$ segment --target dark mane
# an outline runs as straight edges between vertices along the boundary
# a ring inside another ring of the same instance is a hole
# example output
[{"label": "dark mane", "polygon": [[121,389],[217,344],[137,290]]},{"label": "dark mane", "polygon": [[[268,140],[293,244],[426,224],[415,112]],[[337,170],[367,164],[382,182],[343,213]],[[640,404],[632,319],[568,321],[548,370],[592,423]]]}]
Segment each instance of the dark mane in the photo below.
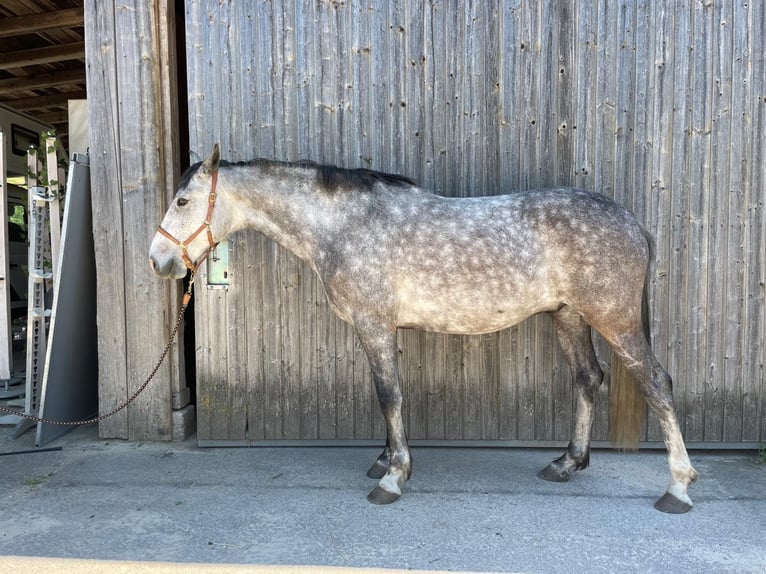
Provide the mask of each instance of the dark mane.
[{"label": "dark mane", "polygon": [[184,189],[188,184],[192,177],[197,171],[200,166],[201,166],[202,162],[197,162],[186,169],[181,175],[177,189]]},{"label": "dark mane", "polygon": [[[258,158],[244,162],[229,162],[224,160],[220,161],[220,166],[236,166],[241,167],[254,166],[268,173],[285,172],[297,168],[314,171],[320,186],[326,193],[334,193],[346,189],[355,188],[364,191],[371,191],[378,182],[393,186],[403,187],[416,186],[416,182],[412,179],[405,176],[361,168],[357,169],[347,169],[306,160],[294,162],[284,162]],[[198,164],[188,169],[195,172]]]},{"label": "dark mane", "polygon": [[412,179],[405,176],[361,168],[357,169],[351,169],[341,168],[329,165],[318,165],[314,164],[320,184],[326,191],[333,192],[343,188],[350,187],[362,188],[366,190],[372,190],[375,184],[379,182],[392,186],[403,187],[415,186],[416,182]]}]

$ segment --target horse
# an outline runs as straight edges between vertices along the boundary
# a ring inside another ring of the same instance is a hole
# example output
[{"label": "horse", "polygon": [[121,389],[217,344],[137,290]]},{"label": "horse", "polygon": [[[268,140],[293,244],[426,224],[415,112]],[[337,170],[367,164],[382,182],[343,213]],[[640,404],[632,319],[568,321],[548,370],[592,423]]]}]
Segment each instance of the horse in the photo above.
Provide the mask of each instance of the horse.
[{"label": "horse", "polygon": [[398,500],[413,468],[402,417],[402,401],[397,364],[396,329],[417,329],[450,334],[484,334],[508,328],[537,313],[549,313],[576,386],[576,409],[573,435],[564,454],[539,471],[540,478],[561,483],[589,464],[595,393],[604,378],[593,345],[592,328],[606,340],[660,421],[668,454],[670,485],[654,507],[666,513],[685,513],[694,505],[686,490],[698,478],[686,451],[673,402],[672,380],[651,350],[646,315],[648,275],[653,255],[653,238],[628,210],[601,194],[572,188],[520,191],[495,196],[454,198],[437,195],[421,188],[410,178],[364,169],[347,169],[308,162],[283,162],[260,159],[235,163],[222,160],[217,143],[208,158],[188,168],[149,248],[150,266],[159,277],[179,279],[197,268],[217,243],[238,230],[255,229],[307,262],[320,279],[330,305],[339,318],[351,324],[367,356],[387,432],[386,446],[366,473],[379,481],[367,498],[374,504],[388,504]]}]

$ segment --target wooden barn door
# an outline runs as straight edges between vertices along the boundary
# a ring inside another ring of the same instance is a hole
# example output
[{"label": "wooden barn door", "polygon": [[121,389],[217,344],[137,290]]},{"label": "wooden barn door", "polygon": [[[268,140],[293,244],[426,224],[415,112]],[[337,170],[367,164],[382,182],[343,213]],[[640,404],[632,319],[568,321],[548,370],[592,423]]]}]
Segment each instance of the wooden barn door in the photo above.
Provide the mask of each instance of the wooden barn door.
[{"label": "wooden barn door", "polygon": [[[219,141],[226,159],[301,159],[401,173],[416,178],[423,187],[445,195],[478,196],[536,187],[572,185],[596,189],[632,209],[657,238],[658,263],[651,278],[654,346],[675,378],[675,395],[684,430],[690,443],[754,444],[764,438],[764,269],[763,151],[761,142],[766,122],[764,56],[752,43],[763,35],[766,18],[762,4],[701,6],[695,2],[670,12],[669,3],[461,2],[231,2],[188,0],[186,17],[191,149],[203,157]],[[204,272],[196,297],[199,442],[248,444],[257,441],[377,439],[384,435],[366,361],[350,328],[333,316],[314,275],[301,261],[255,232],[234,235],[226,249],[229,285],[206,285]],[[572,386],[548,317],[537,317],[501,333],[471,338],[401,331],[399,345],[408,432],[411,439],[505,441],[512,443],[568,441],[573,415]],[[597,337],[598,352],[607,375],[598,397],[594,439],[606,439],[610,352]],[[660,440],[657,421],[650,417],[643,439]]]}]

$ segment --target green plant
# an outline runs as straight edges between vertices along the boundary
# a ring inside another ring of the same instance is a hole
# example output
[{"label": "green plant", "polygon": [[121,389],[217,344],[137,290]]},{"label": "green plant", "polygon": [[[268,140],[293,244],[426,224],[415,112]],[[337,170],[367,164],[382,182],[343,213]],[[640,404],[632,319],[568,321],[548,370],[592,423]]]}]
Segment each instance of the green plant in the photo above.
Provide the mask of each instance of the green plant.
[{"label": "green plant", "polygon": [[45,187],[49,187],[58,185],[58,191],[52,195],[63,199],[65,192],[65,182],[61,182],[56,179],[49,179],[49,177],[45,155],[40,152],[45,149],[47,153],[57,152],[57,167],[66,169],[68,165],[66,155],[58,139],[55,140],[55,145],[47,146],[47,137],[56,137],[55,130],[39,133],[39,146],[31,146],[38,151],[38,169],[37,173],[31,173],[27,168],[27,176],[32,176],[36,178],[38,186]]},{"label": "green plant", "polygon": [[756,460],[756,464],[766,464],[766,443],[761,443],[758,450],[758,454]]},{"label": "green plant", "polygon": [[51,473],[47,475],[34,477],[25,479],[24,482],[25,486],[32,488],[38,487],[46,483],[53,474]]}]

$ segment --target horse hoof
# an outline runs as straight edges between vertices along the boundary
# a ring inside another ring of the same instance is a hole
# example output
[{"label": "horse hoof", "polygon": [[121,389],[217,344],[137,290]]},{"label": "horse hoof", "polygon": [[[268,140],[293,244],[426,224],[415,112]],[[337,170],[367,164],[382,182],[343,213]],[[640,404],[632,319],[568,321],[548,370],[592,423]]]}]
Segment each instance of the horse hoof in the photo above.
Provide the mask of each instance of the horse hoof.
[{"label": "horse hoof", "polygon": [[370,468],[367,472],[367,477],[375,479],[381,479],[386,473],[388,469],[388,466],[383,464],[379,461],[376,461]]},{"label": "horse hoof", "polygon": [[551,482],[568,482],[570,478],[570,473],[567,471],[561,471],[556,468],[553,464],[549,464],[549,465],[540,471],[537,476],[542,479]]},{"label": "horse hoof", "polygon": [[689,511],[693,508],[693,505],[678,498],[674,495],[667,492],[653,505],[659,511],[671,514],[683,514]]},{"label": "horse hoof", "polygon": [[378,505],[383,505],[390,504],[396,501],[401,497],[401,493],[394,493],[386,490],[379,486],[377,486],[368,494],[367,498],[370,503]]}]

